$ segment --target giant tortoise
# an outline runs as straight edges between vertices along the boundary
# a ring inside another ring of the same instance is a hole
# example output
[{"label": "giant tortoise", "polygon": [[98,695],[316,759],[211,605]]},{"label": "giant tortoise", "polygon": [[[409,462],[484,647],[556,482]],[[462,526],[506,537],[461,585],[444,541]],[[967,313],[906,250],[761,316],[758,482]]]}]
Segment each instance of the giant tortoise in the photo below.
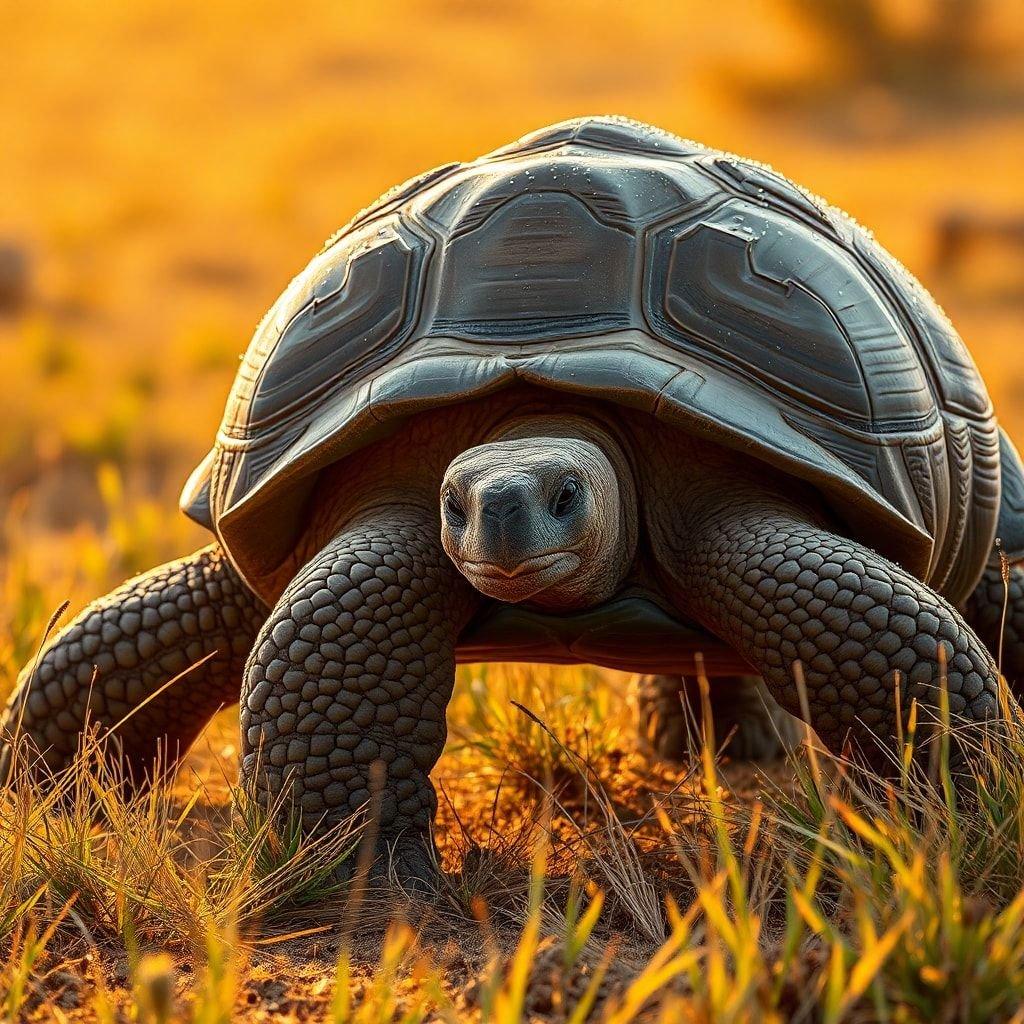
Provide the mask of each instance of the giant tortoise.
[{"label": "giant tortoise", "polygon": [[280,800],[317,831],[364,807],[379,783],[379,846],[404,882],[429,882],[434,869],[431,827],[437,801],[428,775],[441,752],[457,661],[589,663],[645,674],[645,717],[654,746],[669,754],[678,737],[680,679],[705,666],[717,710],[749,725],[753,676],[788,713],[801,714],[795,664],[802,666],[811,726],[826,745],[884,759],[902,707],[936,708],[943,674],[953,715],[978,722],[998,713],[996,664],[1005,592],[995,540],[1009,562],[1003,673],[1024,682],[1024,472],[969,354],[939,307],[901,265],[846,216],[766,167],[622,118],[584,118],[547,127],[471,163],[441,166],[388,193],[334,236],[285,291],[258,327],[238,372],[215,443],[185,486],[181,507],[217,539],[198,552],[137,577],[84,610],[26,671],[6,717],[55,769],[69,762],[85,719],[117,727],[123,755],[138,764],[185,751],[214,710],[241,700],[242,781],[265,800]]}]

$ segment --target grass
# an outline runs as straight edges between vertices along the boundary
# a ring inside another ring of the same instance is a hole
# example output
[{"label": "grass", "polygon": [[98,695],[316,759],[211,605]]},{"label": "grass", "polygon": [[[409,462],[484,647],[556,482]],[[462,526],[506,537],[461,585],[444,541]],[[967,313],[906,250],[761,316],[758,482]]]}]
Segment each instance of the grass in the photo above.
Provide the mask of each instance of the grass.
[{"label": "grass", "polygon": [[[143,795],[132,796],[91,740],[69,773],[37,783],[21,777],[0,799],[0,1018],[219,1022],[283,1011],[341,1021],[893,1021],[1024,1021],[1024,723],[1013,706],[1006,735],[969,735],[976,753],[976,795],[958,801],[943,784],[942,762],[921,769],[908,755],[915,736],[908,731],[894,783],[810,747],[763,774],[713,758],[718,739],[707,734],[685,767],[650,763],[633,748],[628,676],[588,669],[473,665],[459,671],[448,747],[435,775],[442,793],[438,835],[448,879],[430,907],[395,897],[351,906],[352,893],[337,878],[365,823],[355,821],[313,844],[277,828],[233,786],[237,756],[233,711],[216,720],[179,771]],[[156,561],[175,537],[158,508],[128,499],[119,473],[106,467],[97,487],[110,505],[104,532],[85,540],[75,589],[102,591],[135,560]],[[6,581],[0,690],[8,688],[46,629],[53,581],[33,582],[32,566],[12,559]]]},{"label": "grass", "polygon": [[706,734],[687,769],[648,765],[630,750],[619,676],[583,670],[539,671],[491,666],[485,679],[463,670],[452,712],[457,726],[437,775],[452,799],[438,828],[449,874],[441,896],[429,906],[393,896],[368,902],[340,881],[364,823],[354,821],[314,843],[279,829],[230,784],[233,751],[209,734],[177,774],[134,796],[91,738],[71,770],[38,783],[22,773],[0,798],[0,1011],[5,1018],[225,1022],[276,1010],[351,1022],[426,1021],[695,1021],[1024,1021],[1024,719],[1012,704],[1006,734],[972,733],[976,795],[958,797],[911,757],[909,734],[896,783],[805,744],[784,770],[760,776],[739,768],[745,790],[734,790],[738,766],[715,761],[715,737]]}]

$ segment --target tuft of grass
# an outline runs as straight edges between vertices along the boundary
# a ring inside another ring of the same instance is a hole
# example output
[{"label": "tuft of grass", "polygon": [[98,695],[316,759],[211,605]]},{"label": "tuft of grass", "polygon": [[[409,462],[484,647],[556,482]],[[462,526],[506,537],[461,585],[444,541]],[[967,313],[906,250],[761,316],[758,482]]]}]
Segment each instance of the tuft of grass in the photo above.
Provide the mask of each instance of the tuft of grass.
[{"label": "tuft of grass", "polygon": [[[646,871],[641,851],[634,837],[634,828],[624,825],[593,763],[575,752],[555,735],[539,717],[518,702],[514,702],[515,708],[545,733],[577,775],[588,798],[582,820],[573,815],[559,800],[554,792],[548,791],[549,798],[556,804],[573,826],[587,854],[586,866],[600,876],[623,910],[645,937],[656,942],[661,940],[666,932],[661,900],[657,888]],[[591,812],[596,817],[595,825],[590,820]]]},{"label": "tuft of grass", "polygon": [[[584,758],[606,773],[614,770],[614,758],[628,743],[626,738],[629,722],[626,706],[627,678],[586,666],[558,667],[539,665],[480,665],[461,671],[451,716],[452,753],[468,748],[479,762],[512,783],[517,777],[528,784],[533,780],[548,780],[554,788],[574,787],[576,795],[583,795],[576,759],[569,748],[580,750]],[[520,714],[519,707],[531,708],[536,717]]]},{"label": "tuft of grass", "polygon": [[344,821],[314,838],[303,837],[295,826],[280,827],[279,806],[262,810],[233,788],[234,812],[226,824],[205,814],[204,805],[211,803],[204,783],[197,782],[188,798],[182,801],[174,774],[157,772],[155,782],[142,792],[135,789],[94,733],[86,733],[78,759],[65,772],[49,773],[41,761],[22,756],[16,759],[13,779],[0,797],[0,941],[8,941],[29,915],[49,927],[64,920],[71,906],[74,925],[92,944],[113,945],[131,956],[141,947],[171,946],[203,959],[207,954],[210,931],[235,931],[244,937],[276,928],[291,913],[315,903],[340,905],[346,868],[362,827],[357,819]]},{"label": "tuft of grass", "polygon": [[294,916],[297,910],[341,904],[354,864],[354,855],[366,823],[364,814],[348,818],[310,838],[301,831],[297,815],[282,814],[282,797],[266,808],[240,787],[230,788],[234,811],[227,836],[226,848],[230,853],[214,876],[211,889],[215,905],[228,908],[241,926],[267,926]]}]

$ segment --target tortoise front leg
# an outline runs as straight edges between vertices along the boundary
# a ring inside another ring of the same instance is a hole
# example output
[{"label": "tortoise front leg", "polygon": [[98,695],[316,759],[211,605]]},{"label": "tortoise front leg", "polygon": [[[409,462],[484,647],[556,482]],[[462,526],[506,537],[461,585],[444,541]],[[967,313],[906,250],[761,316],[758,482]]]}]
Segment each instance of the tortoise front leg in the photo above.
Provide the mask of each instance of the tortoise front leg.
[{"label": "tortoise front leg", "polygon": [[[159,753],[164,768],[183,755],[212,715],[221,707],[237,703],[244,665],[267,610],[243,582],[216,544],[134,578],[90,605],[49,643],[37,661],[25,667],[3,717],[0,733],[8,743],[15,732],[27,737],[53,771],[70,765],[87,719],[104,732],[116,726],[113,735],[139,782]],[[181,679],[155,696],[169,681],[184,673]]]},{"label": "tortoise front leg", "polygon": [[928,709],[938,706],[940,678],[939,645],[945,646],[950,710],[961,719],[982,720],[997,714],[997,671],[990,654],[956,610],[927,586],[864,545],[814,524],[813,517],[779,500],[722,486],[706,501],[692,505],[668,540],[669,583],[681,607],[739,652],[764,679],[772,695],[787,711],[800,716],[800,701],[792,670],[796,661],[803,663],[812,726],[827,747],[839,753],[848,739],[876,764],[886,763],[877,740],[890,741],[897,733],[894,676],[902,673],[904,714],[913,698]]},{"label": "tortoise front leg", "polygon": [[446,709],[454,684],[456,639],[476,606],[475,593],[442,551],[437,511],[397,506],[380,510],[345,528],[298,573],[266,623],[247,667],[242,703],[243,782],[266,807],[284,792],[283,813],[297,812],[306,831],[322,830],[370,806],[378,811],[378,850],[392,856],[399,881],[429,886],[436,870],[431,831],[437,801],[429,776],[446,739]]}]

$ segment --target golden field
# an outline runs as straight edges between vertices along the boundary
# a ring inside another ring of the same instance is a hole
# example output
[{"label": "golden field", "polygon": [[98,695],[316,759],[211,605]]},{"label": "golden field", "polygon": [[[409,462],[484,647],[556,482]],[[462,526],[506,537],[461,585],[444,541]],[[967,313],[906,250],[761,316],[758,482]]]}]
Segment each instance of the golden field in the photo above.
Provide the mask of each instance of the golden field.
[{"label": "golden field", "polygon": [[[328,235],[392,184],[439,162],[473,157],[546,123],[585,113],[621,113],[768,162],[864,222],[937,295],[973,352],[1008,430],[1024,445],[1024,189],[1024,11],[1017,0],[740,0],[728,6],[691,2],[395,0],[326,3],[43,0],[0,5],[4,51],[0,125],[0,696],[38,644],[51,612],[67,597],[75,610],[128,575],[206,542],[175,510],[180,485],[211,442],[238,357],[264,310]],[[385,934],[386,913],[358,928],[320,870],[338,850],[293,848],[264,823],[227,824],[237,749],[234,711],[222,713],[171,787],[126,802],[100,768],[82,763],[63,796],[32,790],[3,797],[0,823],[0,1019],[139,1020],[317,1019],[352,1020],[978,1021],[1024,1019],[1024,811],[1023,729],[989,755],[990,807],[952,808],[909,777],[896,793],[842,766],[778,765],[762,775],[737,765],[652,766],[633,748],[627,678],[594,671],[461,670],[449,748],[436,773],[462,818],[442,798],[441,840],[451,881],[440,907],[388,907],[407,922]],[[515,699],[544,720],[553,737],[514,707]]]}]

